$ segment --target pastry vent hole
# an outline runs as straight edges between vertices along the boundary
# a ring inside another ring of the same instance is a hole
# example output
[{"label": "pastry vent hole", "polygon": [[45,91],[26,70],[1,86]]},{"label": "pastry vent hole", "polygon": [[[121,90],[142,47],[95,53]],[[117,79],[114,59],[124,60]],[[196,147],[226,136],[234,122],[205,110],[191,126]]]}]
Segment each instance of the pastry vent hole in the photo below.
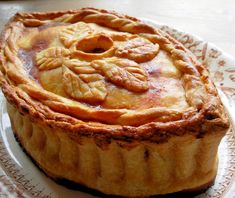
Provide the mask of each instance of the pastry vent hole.
[{"label": "pastry vent hole", "polygon": [[111,38],[102,34],[101,34],[90,37],[86,38],[85,38],[80,41],[76,44],[76,50],[78,50],[87,53],[98,54],[103,53],[107,51],[113,46],[113,42]]},{"label": "pastry vent hole", "polygon": [[91,51],[87,53],[101,53],[105,52],[105,49],[101,48],[95,48]]}]

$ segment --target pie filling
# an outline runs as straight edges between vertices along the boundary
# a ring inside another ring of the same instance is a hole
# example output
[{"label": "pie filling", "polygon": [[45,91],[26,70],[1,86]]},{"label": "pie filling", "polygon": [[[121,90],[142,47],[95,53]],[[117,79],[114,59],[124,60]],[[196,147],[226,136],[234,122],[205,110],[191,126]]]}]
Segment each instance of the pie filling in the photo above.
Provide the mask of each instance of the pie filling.
[{"label": "pie filling", "polygon": [[182,74],[173,63],[172,59],[168,53],[159,48],[158,44],[153,44],[150,41],[135,34],[120,32],[92,23],[78,22],[74,24],[55,24],[39,26],[38,28],[30,28],[24,29],[23,36],[18,39],[17,43],[19,47],[18,54],[30,76],[46,90],[56,94],[82,103],[86,105],[95,107],[99,109],[122,109],[141,110],[156,107],[162,107],[179,110],[186,110],[189,106],[186,100],[184,87],[181,78]]}]

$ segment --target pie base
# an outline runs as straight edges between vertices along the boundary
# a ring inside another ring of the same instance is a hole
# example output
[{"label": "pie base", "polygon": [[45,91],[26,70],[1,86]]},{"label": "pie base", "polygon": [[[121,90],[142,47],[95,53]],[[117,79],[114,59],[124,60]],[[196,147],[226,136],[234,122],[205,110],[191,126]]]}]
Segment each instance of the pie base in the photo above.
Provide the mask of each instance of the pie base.
[{"label": "pie base", "polygon": [[197,138],[189,134],[182,136],[169,138],[168,142],[158,144],[144,141],[132,142],[127,142],[113,139],[109,144],[104,147],[99,147],[93,137],[80,137],[80,139],[73,139],[69,133],[59,128],[53,128],[31,119],[29,115],[23,115],[12,105],[7,102],[7,107],[13,130],[16,136],[26,151],[46,174],[55,179],[65,179],[99,191],[107,195],[115,195],[129,197],[134,197],[158,195],[197,189],[212,182],[216,176],[218,160],[217,155],[217,149],[222,137],[225,133],[209,133],[201,138]]}]

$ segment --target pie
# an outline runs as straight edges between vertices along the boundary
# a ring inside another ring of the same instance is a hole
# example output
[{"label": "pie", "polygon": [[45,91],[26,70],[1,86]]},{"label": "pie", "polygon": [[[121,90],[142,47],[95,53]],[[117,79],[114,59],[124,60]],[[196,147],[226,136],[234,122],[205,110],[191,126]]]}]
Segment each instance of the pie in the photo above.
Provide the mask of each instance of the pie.
[{"label": "pie", "polygon": [[7,107],[13,131],[26,152],[47,175],[54,179],[64,179],[80,184],[108,195],[116,195],[128,197],[147,196],[165,194],[183,191],[195,191],[206,188],[212,184],[217,172],[217,151],[219,143],[229,127],[229,122],[215,87],[205,66],[199,62],[195,56],[179,42],[164,32],[148,25],[135,18],[109,11],[91,8],[57,12],[18,13],[10,20],[2,34],[0,44],[0,84],[7,101]]}]

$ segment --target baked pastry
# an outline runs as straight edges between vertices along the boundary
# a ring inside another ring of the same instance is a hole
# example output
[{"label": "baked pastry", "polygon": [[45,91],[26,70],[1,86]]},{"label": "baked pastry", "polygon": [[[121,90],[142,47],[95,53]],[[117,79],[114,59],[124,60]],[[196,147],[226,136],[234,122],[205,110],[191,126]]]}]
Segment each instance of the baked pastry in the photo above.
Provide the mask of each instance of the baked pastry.
[{"label": "baked pastry", "polygon": [[221,139],[225,134],[229,126],[228,120],[216,90],[208,75],[207,69],[197,61],[195,56],[180,43],[159,29],[149,26],[135,18],[113,12],[91,8],[86,8],[77,10],[60,12],[17,13],[6,26],[1,38],[0,55],[0,81],[3,92],[7,100],[7,107],[13,130],[25,150],[42,169],[51,177],[55,179],[63,178],[102,192],[106,194],[134,197],[156,195],[198,189],[213,181],[217,171],[217,149]]}]

